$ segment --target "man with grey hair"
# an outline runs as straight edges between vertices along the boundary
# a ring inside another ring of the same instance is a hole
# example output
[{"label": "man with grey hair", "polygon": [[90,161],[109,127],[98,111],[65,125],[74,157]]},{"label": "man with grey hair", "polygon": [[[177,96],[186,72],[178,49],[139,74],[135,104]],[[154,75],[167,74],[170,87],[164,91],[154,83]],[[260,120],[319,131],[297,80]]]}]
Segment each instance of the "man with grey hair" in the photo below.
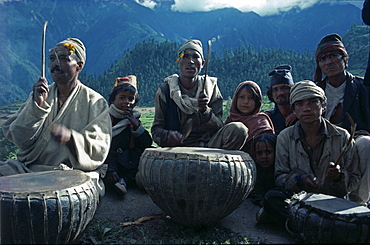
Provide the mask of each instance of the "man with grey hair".
[{"label": "man with grey hair", "polygon": [[190,40],[181,45],[178,51],[178,58],[180,74],[174,74],[166,78],[164,83],[160,84],[156,94],[155,103],[155,116],[151,130],[153,139],[158,145],[164,147],[183,146],[221,148],[231,150],[238,150],[242,148],[248,136],[248,130],[243,123],[239,122],[230,123],[224,126],[222,119],[223,99],[217,84],[217,77],[209,77],[205,78],[199,75],[204,63],[202,44],[199,40]]},{"label": "man with grey hair", "polygon": [[357,187],[359,180],[359,175],[357,159],[353,139],[347,152],[337,165],[334,164],[340,155],[343,148],[347,143],[350,137],[349,133],[345,130],[332,124],[322,116],[324,110],[326,106],[326,97],[324,91],[313,82],[305,80],[297,83],[291,88],[290,101],[292,108],[298,119],[298,122],[282,131],[277,137],[275,167],[275,182],[278,187],[267,192],[265,196],[265,206],[257,215],[257,220],[262,222],[266,220],[266,214],[274,215],[284,222],[288,216],[287,204],[284,200],[291,198],[294,193],[298,193],[302,191],[320,193],[343,198],[351,191]]},{"label": "man with grey hair", "polygon": [[101,95],[84,85],[77,79],[86,61],[86,53],[84,44],[78,38],[66,38],[50,50],[50,56],[49,68],[54,82],[50,86],[45,77],[40,77],[33,86],[33,90],[28,99],[13,116],[6,121],[3,127],[5,137],[16,145],[19,149],[17,153],[17,160],[11,159],[5,162],[0,162],[0,176],[58,169],[77,169],[87,172],[95,180],[101,195],[104,195],[104,185],[99,177],[104,177],[105,171],[103,164],[109,150],[111,139],[111,129],[107,102]]}]

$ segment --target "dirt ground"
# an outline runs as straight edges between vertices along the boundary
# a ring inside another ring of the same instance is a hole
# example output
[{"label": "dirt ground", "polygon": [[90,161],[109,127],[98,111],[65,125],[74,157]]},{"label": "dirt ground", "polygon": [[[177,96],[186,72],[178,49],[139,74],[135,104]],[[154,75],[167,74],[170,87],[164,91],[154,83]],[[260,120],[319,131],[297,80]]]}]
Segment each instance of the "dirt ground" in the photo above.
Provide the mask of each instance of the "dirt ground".
[{"label": "dirt ground", "polygon": [[[154,215],[163,213],[163,211],[154,203],[149,195],[143,190],[133,185],[133,187],[128,188],[128,193],[122,197],[112,190],[107,190],[105,196],[101,199],[93,221],[91,223],[103,221],[106,227],[117,227],[124,222],[133,221],[146,216]],[[240,206],[229,215],[222,219],[217,225],[232,231],[230,235],[237,235],[247,237],[252,243],[275,244],[293,244],[297,242],[281,225],[273,224],[256,224],[255,215],[260,208],[252,204],[252,202],[247,198]],[[173,225],[166,215],[161,215],[149,220],[145,221],[139,224],[141,230],[151,230],[155,232],[161,233],[159,226],[169,226]],[[165,237],[158,243],[168,243]],[[90,237],[93,240],[92,243],[101,243]],[[132,243],[136,243],[134,238]],[[153,244],[153,241],[148,242]]]}]

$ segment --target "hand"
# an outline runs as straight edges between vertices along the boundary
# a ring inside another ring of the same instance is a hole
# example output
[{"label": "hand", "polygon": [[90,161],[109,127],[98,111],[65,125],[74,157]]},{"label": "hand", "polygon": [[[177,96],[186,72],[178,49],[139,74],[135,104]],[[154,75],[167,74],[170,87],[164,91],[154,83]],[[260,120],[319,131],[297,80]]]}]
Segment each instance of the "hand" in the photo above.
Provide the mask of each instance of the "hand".
[{"label": "hand", "polygon": [[127,108],[129,109],[125,110],[123,116],[124,114],[124,119],[128,119],[133,126],[134,130],[138,130],[136,129],[140,126],[140,122],[136,119],[138,118],[135,118],[133,114],[133,109],[131,108]]},{"label": "hand", "polygon": [[176,131],[172,131],[172,130],[168,132],[168,136],[167,143],[168,146],[177,146],[181,145],[181,140],[183,135],[180,132]]},{"label": "hand", "polygon": [[290,126],[293,125],[293,124],[297,119],[296,115],[293,113],[290,114],[286,117],[285,122],[286,126]]},{"label": "hand", "polygon": [[340,172],[341,174],[340,167],[339,165],[335,166],[334,162],[330,162],[329,165],[328,170],[327,168],[326,176],[327,178],[336,180],[340,178]]},{"label": "hand", "polygon": [[118,172],[112,171],[107,171],[105,179],[106,178],[109,182],[114,183],[115,183],[119,181],[119,177],[117,173]]},{"label": "hand", "polygon": [[52,129],[52,133],[57,142],[61,143],[62,144],[66,144],[70,141],[72,133],[72,132],[70,129],[63,125],[59,124],[54,124]]},{"label": "hand", "polygon": [[315,192],[319,189],[319,185],[316,178],[313,174],[305,174],[301,176],[301,181],[303,185],[303,190],[307,191],[308,192]]},{"label": "hand", "polygon": [[205,93],[202,91],[201,91],[198,97],[198,110],[202,113],[204,113],[206,110],[208,106],[209,100]]},{"label": "hand", "polygon": [[33,98],[36,103],[41,107],[43,107],[44,103],[46,100],[47,99],[49,90],[48,85],[46,78],[42,77],[40,77],[38,81],[33,86]]}]

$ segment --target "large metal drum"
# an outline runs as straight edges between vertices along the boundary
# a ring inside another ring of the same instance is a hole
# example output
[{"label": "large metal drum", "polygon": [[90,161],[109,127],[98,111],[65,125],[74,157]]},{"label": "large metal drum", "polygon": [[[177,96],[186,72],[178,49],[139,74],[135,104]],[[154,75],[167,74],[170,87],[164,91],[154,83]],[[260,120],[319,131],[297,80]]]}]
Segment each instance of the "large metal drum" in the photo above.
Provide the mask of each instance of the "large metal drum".
[{"label": "large metal drum", "polygon": [[77,242],[80,236],[93,217],[95,213],[99,199],[99,194],[97,189],[90,177],[80,170],[52,171],[20,174],[16,175],[0,177],[1,244],[8,244],[12,243],[23,244],[68,243]]},{"label": "large metal drum", "polygon": [[287,221],[287,229],[305,243],[370,243],[370,209],[353,202],[344,199],[322,194],[304,193],[291,200],[289,207],[289,217]]},{"label": "large metal drum", "polygon": [[251,157],[246,152],[207,148],[183,147],[177,147],[173,148],[150,148],[145,150],[140,159],[139,169],[144,187],[147,192],[155,203],[176,222],[189,226],[197,227],[206,226],[216,222],[228,215],[236,209],[247,196],[253,188],[256,180],[256,169],[255,164]]}]

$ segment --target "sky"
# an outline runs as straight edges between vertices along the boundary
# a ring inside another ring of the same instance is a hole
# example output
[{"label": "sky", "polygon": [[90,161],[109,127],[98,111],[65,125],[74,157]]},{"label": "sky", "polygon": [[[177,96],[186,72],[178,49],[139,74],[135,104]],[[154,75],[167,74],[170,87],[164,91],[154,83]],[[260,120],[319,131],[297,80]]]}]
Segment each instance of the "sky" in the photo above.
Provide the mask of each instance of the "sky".
[{"label": "sky", "polygon": [[[242,12],[246,12],[253,11],[261,16],[277,14],[281,12],[288,11],[294,7],[299,7],[297,8],[304,9],[310,7],[315,4],[319,2],[332,2],[337,1],[335,0],[174,0],[175,3],[171,6],[172,11],[184,12],[188,12],[209,11],[229,7],[234,7]],[[134,0],[144,6],[150,8],[154,8],[158,4],[165,1],[170,1],[168,0]],[[348,2],[362,9],[363,0],[351,1],[341,0],[336,0],[341,2]]]}]

